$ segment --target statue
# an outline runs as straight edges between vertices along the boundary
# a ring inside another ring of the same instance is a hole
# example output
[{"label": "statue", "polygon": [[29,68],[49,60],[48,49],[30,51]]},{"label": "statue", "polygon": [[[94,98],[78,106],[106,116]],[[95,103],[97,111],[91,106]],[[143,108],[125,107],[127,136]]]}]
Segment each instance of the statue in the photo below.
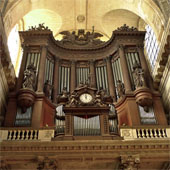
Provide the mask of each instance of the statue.
[{"label": "statue", "polygon": [[89,85],[90,83],[90,87],[94,87],[95,85],[95,75],[91,73],[88,75],[89,83],[90,81]]},{"label": "statue", "polygon": [[121,81],[122,80],[118,80],[117,83],[117,88],[118,96],[119,98],[123,96],[125,94],[125,90],[124,85]]},{"label": "statue", "polygon": [[51,95],[52,86],[51,85],[49,80],[46,80],[45,84],[44,85],[44,90],[45,96],[49,98]]},{"label": "statue", "polygon": [[67,98],[68,96],[67,88],[65,86],[62,91],[61,98]]},{"label": "statue", "polygon": [[28,88],[34,90],[35,88],[36,74],[36,69],[33,64],[30,64],[24,72],[23,87],[24,88]]},{"label": "statue", "polygon": [[103,99],[104,95],[104,91],[101,86],[99,91],[97,91],[94,102],[97,106],[102,106],[100,107],[105,106],[106,106],[102,99]]},{"label": "statue", "polygon": [[71,106],[74,106],[78,104],[77,97],[77,93],[74,91],[73,91],[70,96],[69,99],[70,103],[67,105]]},{"label": "statue", "polygon": [[144,72],[140,65],[136,62],[135,63],[133,66],[133,71],[134,69],[133,74],[134,84],[136,88],[137,88],[141,87],[146,86],[144,76]]},{"label": "statue", "polygon": [[84,85],[83,81],[79,81],[81,82],[79,83],[78,88],[84,87]]},{"label": "statue", "polygon": [[59,33],[63,35],[63,39],[60,41],[64,44],[69,45],[67,44],[74,45],[94,45],[102,43],[102,42],[104,42],[99,39],[96,38],[100,37],[104,36],[103,35],[99,33],[95,33],[94,30],[94,25],[92,28],[92,32],[88,31],[86,33],[84,29],[79,29],[77,32],[77,33],[74,31],[71,32],[67,31],[63,31]]},{"label": "statue", "polygon": [[38,31],[49,30],[47,31],[51,30],[49,28],[44,26],[44,23],[40,24],[39,23],[38,27],[34,26],[29,27],[29,29],[27,30],[32,31]]}]

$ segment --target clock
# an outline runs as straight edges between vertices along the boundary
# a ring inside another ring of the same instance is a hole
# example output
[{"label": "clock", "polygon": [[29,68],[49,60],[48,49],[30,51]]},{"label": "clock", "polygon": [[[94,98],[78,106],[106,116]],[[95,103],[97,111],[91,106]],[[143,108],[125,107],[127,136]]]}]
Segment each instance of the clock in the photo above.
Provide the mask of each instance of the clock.
[{"label": "clock", "polygon": [[93,98],[92,95],[91,95],[88,93],[84,93],[80,95],[80,101],[83,103],[87,104],[91,102]]}]

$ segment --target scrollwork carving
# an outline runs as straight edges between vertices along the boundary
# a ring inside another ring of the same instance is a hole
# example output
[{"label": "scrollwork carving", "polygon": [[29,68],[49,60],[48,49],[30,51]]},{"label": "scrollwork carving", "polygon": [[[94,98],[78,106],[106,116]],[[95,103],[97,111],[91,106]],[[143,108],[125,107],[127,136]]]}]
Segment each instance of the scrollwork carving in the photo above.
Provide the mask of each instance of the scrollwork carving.
[{"label": "scrollwork carving", "polygon": [[39,23],[38,27],[34,26],[29,27],[28,31],[41,31],[46,30],[50,31],[50,29],[49,28],[44,26],[44,23],[40,24]]},{"label": "scrollwork carving", "polygon": [[80,28],[76,34],[76,31],[68,32],[70,31],[63,31],[59,33],[63,35],[63,40],[62,38],[61,43],[65,45],[65,44],[68,45],[94,45],[102,43],[102,42],[104,42],[97,38],[104,36],[102,34],[95,32],[94,31],[94,25],[92,28],[92,32],[87,31],[86,33],[85,30],[81,29]]},{"label": "scrollwork carving", "polygon": [[50,170],[48,169],[53,170],[57,170],[58,168],[58,161],[54,159],[50,159],[47,157],[43,158],[45,157],[38,157],[38,165],[37,170]]},{"label": "scrollwork carving", "polygon": [[132,26],[131,28],[125,24],[122,26],[117,28],[115,31],[138,31],[138,29]]},{"label": "scrollwork carving", "polygon": [[121,167],[120,168],[124,170],[137,170],[139,167],[140,163],[140,159],[139,155],[131,155],[133,156],[129,155],[124,155],[126,156],[121,156]]}]

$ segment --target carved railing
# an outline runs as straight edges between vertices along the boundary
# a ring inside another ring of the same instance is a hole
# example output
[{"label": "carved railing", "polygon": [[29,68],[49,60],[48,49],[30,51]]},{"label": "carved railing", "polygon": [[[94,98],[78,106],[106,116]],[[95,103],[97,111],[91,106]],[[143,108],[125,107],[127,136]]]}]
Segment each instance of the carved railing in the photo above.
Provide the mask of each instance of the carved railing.
[{"label": "carved railing", "polygon": [[38,130],[8,130],[8,133],[7,140],[38,140]]},{"label": "carved railing", "polygon": [[143,139],[166,139],[170,138],[170,127],[164,127],[166,126],[162,127],[160,126],[152,127],[148,127],[144,126],[146,127],[132,127],[134,128],[126,127],[121,127],[120,129],[120,133],[121,137],[125,138],[123,139],[126,140]]},{"label": "carved railing", "polygon": [[52,129],[33,129],[27,128],[29,129],[21,128],[12,128],[8,129],[10,128],[4,128],[6,129],[1,129],[0,132],[0,141],[33,141],[37,140],[42,141],[51,141],[51,138],[54,137],[54,130]]}]

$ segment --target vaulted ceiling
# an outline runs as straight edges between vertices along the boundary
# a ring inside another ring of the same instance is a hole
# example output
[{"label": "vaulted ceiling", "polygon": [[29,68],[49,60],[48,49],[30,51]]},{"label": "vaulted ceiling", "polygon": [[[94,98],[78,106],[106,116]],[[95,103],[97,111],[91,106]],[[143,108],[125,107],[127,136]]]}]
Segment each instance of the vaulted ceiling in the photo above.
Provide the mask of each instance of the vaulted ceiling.
[{"label": "vaulted ceiling", "polygon": [[[125,24],[136,27],[140,30],[143,30],[146,24],[149,24],[155,31],[158,37],[165,22],[163,15],[157,5],[153,1],[149,0],[49,0],[10,0],[5,4],[6,1],[4,0],[3,11],[4,22],[7,35],[9,35],[10,31],[16,24],[20,23],[20,30],[26,30],[30,26],[38,25],[39,23],[43,23],[50,28],[53,32],[54,36],[57,36],[60,31],[67,30],[73,30],[82,29],[91,30],[93,25],[95,27],[95,31],[99,32],[105,35],[105,38],[108,39],[116,28]],[[0,7],[2,8],[2,4]]]}]

